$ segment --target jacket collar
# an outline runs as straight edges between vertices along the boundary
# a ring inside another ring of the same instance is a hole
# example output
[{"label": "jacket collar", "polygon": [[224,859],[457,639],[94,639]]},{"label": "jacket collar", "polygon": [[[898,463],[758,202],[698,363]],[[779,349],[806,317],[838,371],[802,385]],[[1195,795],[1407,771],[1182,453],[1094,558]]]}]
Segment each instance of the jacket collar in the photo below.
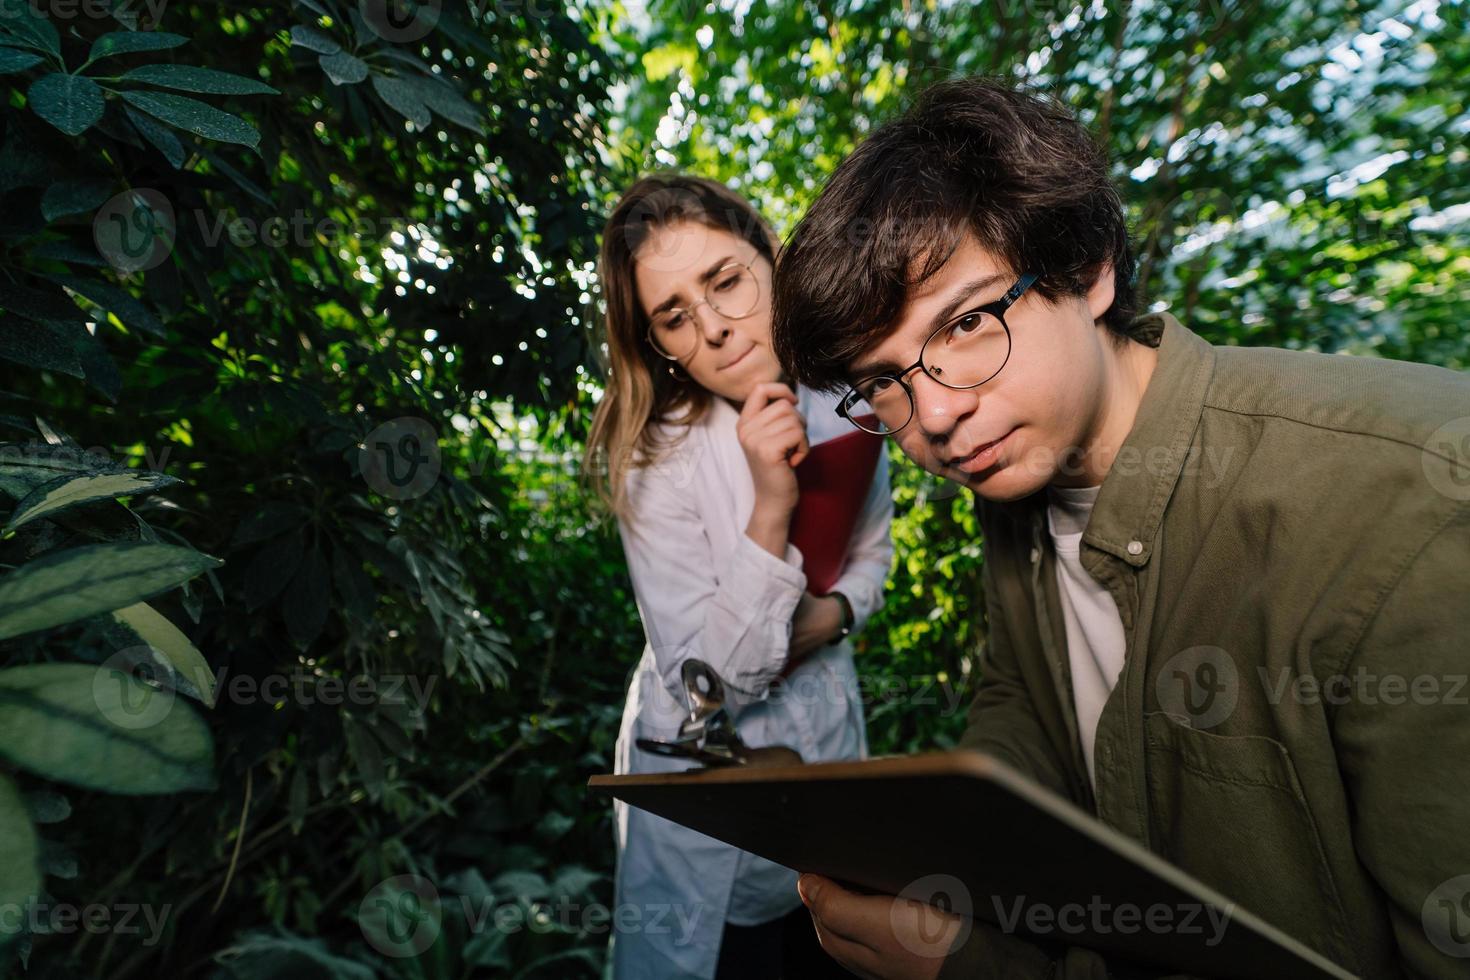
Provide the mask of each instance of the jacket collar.
[{"label": "jacket collar", "polygon": [[1082,541],[1138,568],[1148,562],[1154,549],[1156,534],[1189,453],[1215,365],[1214,348],[1165,311],[1142,316],[1137,326],[1159,332],[1159,356],[1132,426],[1103,483]]}]

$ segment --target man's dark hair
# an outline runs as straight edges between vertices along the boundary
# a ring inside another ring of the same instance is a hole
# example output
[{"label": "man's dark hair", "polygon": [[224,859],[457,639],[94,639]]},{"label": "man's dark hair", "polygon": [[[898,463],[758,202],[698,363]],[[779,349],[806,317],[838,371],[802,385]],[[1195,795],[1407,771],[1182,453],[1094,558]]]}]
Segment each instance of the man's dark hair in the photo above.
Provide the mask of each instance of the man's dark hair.
[{"label": "man's dark hair", "polygon": [[1138,306],[1133,286],[1134,260],[1121,199],[1110,179],[1106,154],[1063,103],[986,78],[965,78],[930,86],[903,116],[880,127],[842,162],[782,251],[775,276],[773,342],[783,366],[796,381],[824,390],[848,383],[847,365],[894,330],[910,290],[936,273],[968,233],[1018,275],[1029,271],[1041,277],[1031,289],[1049,300],[1085,294],[1105,261],[1113,261],[1116,298],[1102,320],[1118,338],[1128,337]]}]

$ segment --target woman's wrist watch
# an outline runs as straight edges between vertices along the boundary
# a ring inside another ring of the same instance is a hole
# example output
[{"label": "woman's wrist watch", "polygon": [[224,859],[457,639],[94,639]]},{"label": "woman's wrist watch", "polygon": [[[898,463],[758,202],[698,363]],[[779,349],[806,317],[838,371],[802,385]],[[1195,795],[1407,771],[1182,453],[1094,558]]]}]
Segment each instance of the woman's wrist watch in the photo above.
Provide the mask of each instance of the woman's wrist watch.
[{"label": "woman's wrist watch", "polygon": [[851,603],[843,593],[833,591],[827,594],[832,598],[836,599],[840,607],[842,615],[842,623],[840,631],[832,643],[839,642],[850,634],[855,624],[855,615]]}]

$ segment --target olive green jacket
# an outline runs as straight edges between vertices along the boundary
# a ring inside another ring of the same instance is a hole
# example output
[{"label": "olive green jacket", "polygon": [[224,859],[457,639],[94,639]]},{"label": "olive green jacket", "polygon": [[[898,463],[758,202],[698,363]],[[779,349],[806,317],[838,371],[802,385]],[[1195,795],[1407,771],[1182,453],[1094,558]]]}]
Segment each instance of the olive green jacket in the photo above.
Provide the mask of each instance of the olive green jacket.
[{"label": "olive green jacket", "polygon": [[[1127,638],[1125,666],[1100,718],[1095,743],[1096,791],[1087,778],[1072,700],[1065,635],[1042,493],[1008,505],[981,501],[988,633],[983,671],[962,746],[988,752],[1059,793],[1351,972],[1363,977],[1470,977],[1470,876],[1470,836],[1470,408],[1470,377],[1438,368],[1369,358],[1209,345],[1168,314],[1145,317],[1159,339],[1159,357],[1131,432],[1106,478],[1083,537],[1082,564],[1115,598]],[[1072,978],[1117,975],[1099,954],[1066,945],[1038,945],[977,920],[969,939],[946,958],[941,977]]]}]

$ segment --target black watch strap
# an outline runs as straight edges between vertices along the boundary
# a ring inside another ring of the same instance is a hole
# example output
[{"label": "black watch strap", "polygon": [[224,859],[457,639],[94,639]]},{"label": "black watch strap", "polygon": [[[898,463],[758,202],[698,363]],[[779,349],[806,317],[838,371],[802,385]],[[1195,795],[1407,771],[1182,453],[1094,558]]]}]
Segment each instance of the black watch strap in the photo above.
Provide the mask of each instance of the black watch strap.
[{"label": "black watch strap", "polygon": [[843,593],[833,591],[827,594],[839,601],[843,617],[841,630],[837,638],[839,641],[849,635],[855,625],[855,615],[851,603]]}]

